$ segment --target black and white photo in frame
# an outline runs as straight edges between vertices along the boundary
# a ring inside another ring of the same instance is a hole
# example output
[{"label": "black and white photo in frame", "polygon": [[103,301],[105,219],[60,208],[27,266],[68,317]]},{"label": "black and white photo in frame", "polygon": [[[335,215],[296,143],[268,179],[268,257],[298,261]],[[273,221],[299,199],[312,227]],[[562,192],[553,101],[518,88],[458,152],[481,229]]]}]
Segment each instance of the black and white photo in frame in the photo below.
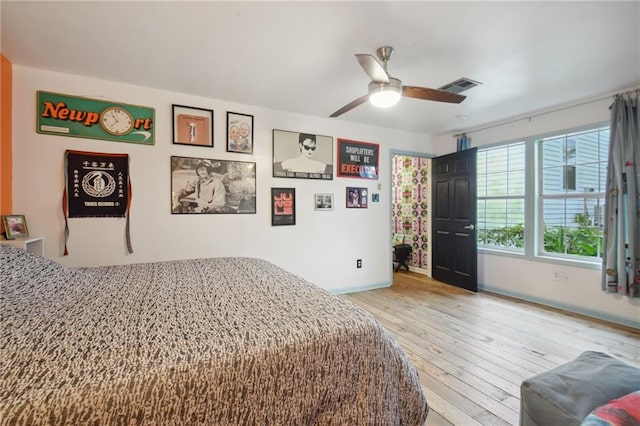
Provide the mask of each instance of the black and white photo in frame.
[{"label": "black and white photo in frame", "polygon": [[233,161],[199,158],[171,156],[171,192],[172,214],[249,214],[256,213],[256,163],[252,162]]},{"label": "black and white photo in frame", "polygon": [[334,198],[332,193],[315,193],[314,196],[314,200],[315,210],[322,211],[326,211],[333,210],[334,202]]}]

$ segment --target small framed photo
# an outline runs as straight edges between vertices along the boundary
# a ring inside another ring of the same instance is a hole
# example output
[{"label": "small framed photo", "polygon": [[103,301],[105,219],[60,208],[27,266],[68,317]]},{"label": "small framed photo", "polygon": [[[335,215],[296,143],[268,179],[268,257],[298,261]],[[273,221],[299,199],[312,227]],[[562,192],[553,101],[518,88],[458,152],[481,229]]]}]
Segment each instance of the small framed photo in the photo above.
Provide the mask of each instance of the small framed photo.
[{"label": "small framed photo", "polygon": [[346,208],[367,208],[368,200],[368,189],[359,187],[346,187]]},{"label": "small framed photo", "polygon": [[4,226],[6,237],[7,239],[26,238],[29,236],[26,219],[24,215],[2,215],[2,221]]},{"label": "small framed photo", "polygon": [[329,211],[334,209],[334,198],[332,193],[315,193],[314,196],[314,200],[315,210],[320,211]]},{"label": "small framed photo", "polygon": [[253,154],[253,116],[251,115],[237,113],[231,112],[227,112],[227,152],[232,152],[249,154]]},{"label": "small framed photo", "polygon": [[173,144],[200,146],[205,147],[213,147],[213,124],[214,110],[198,108],[172,104],[173,120]]},{"label": "small framed photo", "polygon": [[291,225],[295,225],[296,218],[295,213],[295,188],[271,188],[272,222],[272,226]]}]

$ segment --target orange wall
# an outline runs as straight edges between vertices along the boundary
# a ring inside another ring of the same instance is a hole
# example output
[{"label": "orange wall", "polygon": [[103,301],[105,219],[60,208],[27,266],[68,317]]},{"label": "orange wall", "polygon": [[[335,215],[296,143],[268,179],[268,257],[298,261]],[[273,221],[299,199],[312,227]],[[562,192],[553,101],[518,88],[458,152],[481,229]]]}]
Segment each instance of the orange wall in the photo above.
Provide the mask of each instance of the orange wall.
[{"label": "orange wall", "polygon": [[0,214],[12,214],[12,110],[12,63],[2,55],[0,55],[1,62],[0,69]]}]

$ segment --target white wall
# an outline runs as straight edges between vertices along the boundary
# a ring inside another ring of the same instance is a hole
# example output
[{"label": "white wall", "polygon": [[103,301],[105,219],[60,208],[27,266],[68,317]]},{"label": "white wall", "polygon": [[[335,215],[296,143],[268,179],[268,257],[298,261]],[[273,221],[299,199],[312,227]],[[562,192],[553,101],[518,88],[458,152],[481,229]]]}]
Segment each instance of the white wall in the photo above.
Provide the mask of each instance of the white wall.
[{"label": "white wall", "polygon": [[[63,264],[85,266],[146,262],[162,260],[225,256],[247,256],[264,258],[325,288],[334,291],[391,285],[390,149],[418,152],[434,152],[429,137],[374,127],[349,124],[333,119],[299,115],[217,100],[18,66],[14,66],[13,120],[13,204],[15,214],[26,214],[30,235],[45,236],[47,257]],[[64,224],[61,200],[64,183],[64,153],[67,149],[97,152],[128,153],[130,157],[130,174],[133,191],[131,211],[131,236],[134,254],[126,254],[124,218],[96,218],[70,219],[69,256],[62,257]],[[47,91],[156,108],[155,146],[36,134],[36,90]],[[257,162],[257,215],[172,215],[170,203],[170,159],[172,155]],[[380,181],[336,178],[332,181],[272,178],[272,132],[273,128],[334,136],[334,147],[338,137],[380,144]],[[172,145],[171,104],[214,109],[214,148]],[[227,153],[225,147],[227,110],[254,115],[254,156]],[[270,187],[296,187],[296,226],[271,227]],[[345,209],[345,186],[362,186],[380,194],[380,203],[370,203],[368,209]],[[328,212],[314,212],[313,194],[317,192],[335,193],[335,210]],[[355,268],[357,258],[363,259],[363,269]]]},{"label": "white wall", "polygon": [[[640,327],[640,300],[605,293],[600,290],[600,270],[581,267],[575,267],[485,253],[478,253],[478,272],[479,288],[518,297],[556,307],[633,326]],[[490,129],[470,133],[472,148],[500,142],[513,141],[524,137],[545,134],[556,131],[605,122],[609,120],[609,106],[613,101],[612,96],[603,99],[555,112],[546,113],[532,118],[494,127]],[[456,140],[450,133],[434,136],[434,141],[440,154],[452,152],[456,149]]]}]

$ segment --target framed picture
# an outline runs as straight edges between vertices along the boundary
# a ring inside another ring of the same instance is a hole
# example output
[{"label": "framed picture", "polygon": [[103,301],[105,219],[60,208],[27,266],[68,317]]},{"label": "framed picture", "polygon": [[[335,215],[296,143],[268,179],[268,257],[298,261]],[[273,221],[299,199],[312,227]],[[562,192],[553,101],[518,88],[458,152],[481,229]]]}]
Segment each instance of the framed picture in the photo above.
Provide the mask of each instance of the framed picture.
[{"label": "framed picture", "polygon": [[298,178],[328,180],[333,180],[333,137],[312,134],[287,131],[273,129],[273,177]]},{"label": "framed picture", "polygon": [[248,162],[172,156],[171,161],[171,209],[173,214],[256,214],[256,163]]},{"label": "framed picture", "polygon": [[295,188],[271,188],[271,198],[272,226],[291,225],[295,225],[296,221],[295,210]]},{"label": "framed picture", "polygon": [[314,200],[315,210],[322,211],[326,211],[333,210],[334,202],[334,198],[332,193],[315,193],[314,196]]},{"label": "framed picture", "polygon": [[26,219],[24,215],[2,215],[2,221],[4,226],[6,238],[8,239],[25,238],[29,236]]},{"label": "framed picture", "polygon": [[337,138],[338,152],[338,169],[337,176],[341,177],[371,179],[377,180],[379,176],[379,145],[371,143],[348,140]]},{"label": "framed picture", "polygon": [[253,154],[253,116],[249,115],[231,112],[227,112],[227,152],[233,152],[249,154]]},{"label": "framed picture", "polygon": [[75,137],[149,145],[155,145],[155,127],[156,123],[155,108],[112,101],[104,99],[96,99],[43,91],[37,91],[37,133],[67,137]]},{"label": "framed picture", "polygon": [[173,144],[200,146],[207,147],[213,147],[213,124],[214,110],[198,108],[172,104],[173,120]]},{"label": "framed picture", "polygon": [[352,187],[346,187],[346,208],[367,208],[368,200],[368,188]]}]

